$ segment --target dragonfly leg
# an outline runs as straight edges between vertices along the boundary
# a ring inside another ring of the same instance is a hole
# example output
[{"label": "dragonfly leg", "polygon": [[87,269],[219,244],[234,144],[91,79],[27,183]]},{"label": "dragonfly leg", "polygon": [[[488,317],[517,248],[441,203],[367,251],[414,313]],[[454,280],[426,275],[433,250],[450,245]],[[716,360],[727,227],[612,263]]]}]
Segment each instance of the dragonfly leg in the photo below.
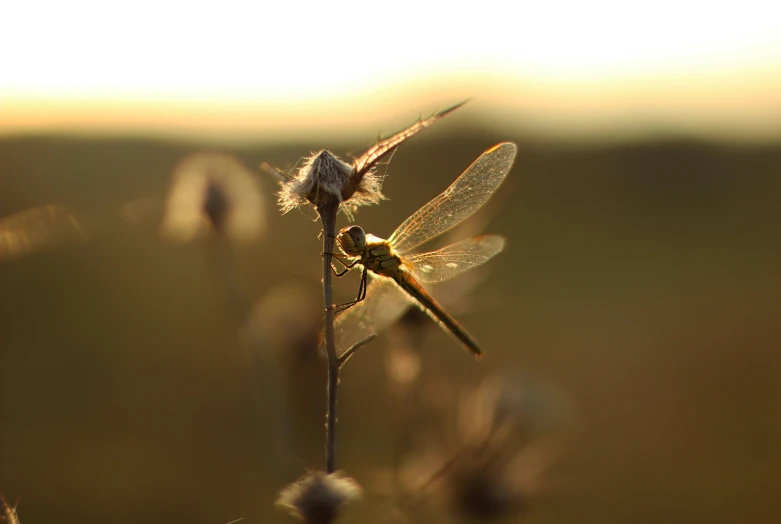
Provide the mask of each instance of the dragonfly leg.
[{"label": "dragonfly leg", "polygon": [[[330,253],[333,259],[337,260],[344,268],[344,270],[340,272],[334,266],[332,262],[331,268],[336,277],[341,277],[348,273],[357,263],[358,265],[359,260],[356,260],[350,263],[346,263],[339,254],[334,253]],[[325,253],[321,254],[325,256]]]},{"label": "dragonfly leg", "polygon": [[348,309],[354,305],[364,300],[366,296],[367,288],[367,278],[368,270],[364,267],[362,274],[361,280],[358,293],[356,300],[335,306],[335,314],[340,313]]},{"label": "dragonfly leg", "polygon": [[332,263],[331,268],[333,272],[336,277],[341,277],[348,273],[350,270],[350,268],[346,268],[342,271],[341,272],[336,270]]}]

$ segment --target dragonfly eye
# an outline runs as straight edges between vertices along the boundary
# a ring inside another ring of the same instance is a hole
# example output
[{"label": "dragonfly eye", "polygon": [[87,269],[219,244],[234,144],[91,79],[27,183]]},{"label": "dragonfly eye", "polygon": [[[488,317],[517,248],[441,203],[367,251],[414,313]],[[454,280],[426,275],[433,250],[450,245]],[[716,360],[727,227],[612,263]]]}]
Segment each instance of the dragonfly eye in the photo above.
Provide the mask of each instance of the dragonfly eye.
[{"label": "dragonfly eye", "polygon": [[358,226],[353,226],[351,227],[343,228],[340,232],[337,239],[341,248],[346,254],[354,256],[360,256],[366,244],[366,236],[362,228]]},{"label": "dragonfly eye", "polygon": [[361,249],[365,248],[366,240],[366,236],[364,230],[359,226],[351,226],[347,231],[351,238],[355,247]]}]

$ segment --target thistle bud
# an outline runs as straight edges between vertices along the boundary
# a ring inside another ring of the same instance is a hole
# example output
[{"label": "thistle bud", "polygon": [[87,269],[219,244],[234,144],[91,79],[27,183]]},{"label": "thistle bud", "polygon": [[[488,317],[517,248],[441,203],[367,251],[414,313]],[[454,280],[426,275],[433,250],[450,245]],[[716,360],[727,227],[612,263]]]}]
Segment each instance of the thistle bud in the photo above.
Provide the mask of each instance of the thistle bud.
[{"label": "thistle bud", "polygon": [[360,497],[362,491],[359,485],[352,479],[343,475],[339,472],[328,474],[319,471],[308,473],[298,480],[284,488],[279,494],[277,501],[277,505],[287,508],[291,513],[307,524],[327,524],[333,522],[336,517],[341,506]]},{"label": "thistle bud", "polygon": [[[346,163],[330,152],[323,150],[313,154],[306,159],[296,175],[285,182],[279,194],[279,201],[283,214],[308,202],[317,207],[330,203],[345,203],[351,211],[362,205],[376,204],[385,197],[381,194],[382,179],[374,169],[359,176],[353,166]],[[353,180],[360,176],[360,181]]]},{"label": "thistle bud", "polygon": [[319,209],[328,204],[338,203],[348,214],[355,211],[360,206],[378,203],[385,198],[381,192],[383,177],[376,172],[377,164],[403,142],[464,104],[464,102],[417,123],[385,139],[380,140],[357,158],[353,164],[346,163],[330,152],[325,150],[314,153],[304,161],[302,166],[295,175],[278,172],[282,177],[282,188],[279,194],[279,202],[282,212],[285,213],[297,207],[310,203]]}]

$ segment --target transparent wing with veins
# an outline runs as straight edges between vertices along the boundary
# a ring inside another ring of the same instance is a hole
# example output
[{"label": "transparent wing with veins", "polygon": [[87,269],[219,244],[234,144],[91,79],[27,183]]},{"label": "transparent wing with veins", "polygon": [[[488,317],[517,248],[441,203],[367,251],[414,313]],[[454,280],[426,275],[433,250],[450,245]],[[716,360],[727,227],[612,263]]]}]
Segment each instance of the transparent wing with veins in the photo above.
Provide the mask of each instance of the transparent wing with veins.
[{"label": "transparent wing with veins", "polygon": [[[400,256],[419,245],[449,230],[473,214],[486,203],[502,182],[511,168],[517,149],[513,143],[502,143],[485,152],[444,192],[425,205],[403,222],[388,240]],[[337,316],[335,322],[337,350],[343,352],[373,333],[378,333],[396,321],[414,301],[393,279],[370,274],[365,298]],[[486,235],[461,241],[436,251],[405,256],[401,258],[419,284],[431,284],[447,280],[471,268],[481,265],[503,249],[505,239],[492,235]]]},{"label": "transparent wing with veins", "polygon": [[422,284],[434,284],[451,279],[465,271],[483,264],[495,255],[502,251],[505,241],[503,237],[494,235],[484,235],[477,237],[471,238],[460,241],[435,251],[411,255],[404,258],[405,264],[411,269],[416,280]]},{"label": "transparent wing with veins", "polygon": [[[335,321],[337,348],[341,352],[372,334],[380,332],[395,322],[415,301],[390,278],[370,275],[365,299],[340,314]],[[422,284],[432,284],[448,280],[468,270],[484,263],[502,250],[505,242],[503,237],[492,235],[484,235],[463,240],[436,251],[417,254],[405,257],[404,262],[418,282]]]},{"label": "transparent wing with veins", "polygon": [[376,277],[370,272],[365,299],[355,304],[348,309],[337,315],[335,321],[336,351],[341,354],[355,344],[363,340],[373,333],[379,333],[397,320],[411,304],[411,300],[407,295],[392,279],[383,277]]},{"label": "transparent wing with veins", "polygon": [[444,233],[470,216],[483,206],[503,181],[512,166],[517,149],[513,143],[501,143],[485,152],[448,188],[405,220],[388,239],[398,254],[404,254],[427,241]]}]

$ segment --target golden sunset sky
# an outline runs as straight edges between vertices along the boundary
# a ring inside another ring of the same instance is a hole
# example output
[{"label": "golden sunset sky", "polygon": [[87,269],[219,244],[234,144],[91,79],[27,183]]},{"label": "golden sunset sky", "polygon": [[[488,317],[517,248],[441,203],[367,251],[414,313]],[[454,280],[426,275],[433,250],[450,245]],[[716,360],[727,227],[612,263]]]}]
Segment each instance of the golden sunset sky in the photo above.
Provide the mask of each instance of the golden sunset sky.
[{"label": "golden sunset sky", "polygon": [[468,4],[412,2],[349,2],[308,4],[295,2],[169,2],[159,1],[109,2],[76,0],[69,2],[15,2],[4,8],[0,39],[0,133],[4,135],[37,132],[122,133],[246,139],[391,131],[421,114],[425,116],[467,98],[475,98],[468,108],[472,119],[538,134],[582,138],[668,132],[737,139],[772,139],[781,136],[781,9],[764,0],[736,2],[665,0],[644,3],[617,1],[480,2]]}]

